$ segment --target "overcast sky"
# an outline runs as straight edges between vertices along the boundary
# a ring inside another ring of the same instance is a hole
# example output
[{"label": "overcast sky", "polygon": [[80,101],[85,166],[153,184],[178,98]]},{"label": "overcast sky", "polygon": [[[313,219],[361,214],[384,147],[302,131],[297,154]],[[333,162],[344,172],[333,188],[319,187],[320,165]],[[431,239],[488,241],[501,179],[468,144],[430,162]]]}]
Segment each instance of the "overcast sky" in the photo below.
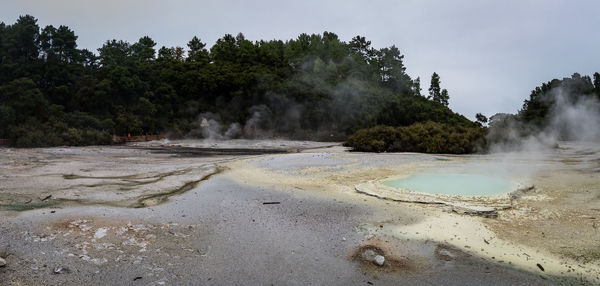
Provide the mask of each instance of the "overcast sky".
[{"label": "overcast sky", "polygon": [[242,1],[238,0],[204,1],[179,0],[0,0],[0,20],[10,25],[21,15],[30,14],[38,18],[39,25],[68,25],[79,37],[79,47],[96,51],[107,39],[122,39],[133,43],[146,34],[162,46],[184,46],[195,35],[211,47],[220,36],[242,32],[248,40],[292,39],[303,33],[335,32],[345,42],[357,35],[365,36],[377,48],[396,45],[405,56],[406,71],[414,78],[420,76],[426,94],[432,72],[440,74],[443,88],[448,89],[452,109],[472,119],[478,111],[490,116],[498,112],[515,113],[533,88],[554,78],[568,77],[575,71],[588,76],[600,70],[600,1],[592,0],[543,0],[461,1],[441,0],[437,1],[417,0],[391,1],[369,0],[344,1],[308,0],[299,1],[265,0]]}]

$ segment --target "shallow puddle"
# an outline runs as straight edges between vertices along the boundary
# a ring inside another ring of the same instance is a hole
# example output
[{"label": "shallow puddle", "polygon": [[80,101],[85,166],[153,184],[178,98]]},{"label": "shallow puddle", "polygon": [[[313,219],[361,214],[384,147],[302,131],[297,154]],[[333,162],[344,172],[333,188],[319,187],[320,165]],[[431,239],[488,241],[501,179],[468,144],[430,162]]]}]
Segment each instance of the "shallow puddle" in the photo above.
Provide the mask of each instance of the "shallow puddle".
[{"label": "shallow puddle", "polygon": [[434,194],[458,195],[467,196],[486,196],[510,192],[512,185],[510,181],[497,177],[481,175],[467,174],[417,174],[411,176],[399,179],[386,181],[383,184],[390,187],[408,189],[413,191]]}]

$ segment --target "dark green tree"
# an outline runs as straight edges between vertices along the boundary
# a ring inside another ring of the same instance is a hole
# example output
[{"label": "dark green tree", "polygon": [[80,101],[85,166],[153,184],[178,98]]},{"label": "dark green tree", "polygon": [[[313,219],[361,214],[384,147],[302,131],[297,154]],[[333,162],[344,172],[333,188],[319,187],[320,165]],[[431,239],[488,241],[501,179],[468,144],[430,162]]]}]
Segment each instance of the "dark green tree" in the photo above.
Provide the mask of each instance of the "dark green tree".
[{"label": "dark green tree", "polygon": [[481,113],[477,113],[476,116],[476,120],[482,124],[484,124],[488,122],[488,118],[484,115]]},{"label": "dark green tree", "polygon": [[20,16],[15,24],[7,28],[6,34],[7,36],[4,43],[7,54],[13,59],[24,60],[33,60],[38,58],[40,46],[39,31],[39,27],[37,24],[37,19],[29,15]]},{"label": "dark green tree", "polygon": [[161,60],[166,61],[170,61],[183,62],[184,60],[184,49],[180,47],[172,47],[168,48],[163,46],[159,49],[158,54],[158,59]]},{"label": "dark green tree", "polygon": [[432,75],[429,90],[429,95],[428,99],[429,99],[435,102],[443,104],[444,106],[448,106],[449,97],[448,93],[446,89],[441,89],[440,86],[441,83],[440,78],[438,74],[434,72]]},{"label": "dark green tree", "polygon": [[449,104],[449,98],[448,91],[446,89],[442,89],[439,99],[439,102],[443,104],[444,106],[448,106]]},{"label": "dark green tree", "polygon": [[596,72],[593,75],[594,80],[593,82],[596,93],[600,100],[600,73]]},{"label": "dark green tree", "polygon": [[195,36],[188,43],[187,45],[189,49],[186,61],[191,62],[202,64],[208,64],[209,60],[209,54],[206,48],[205,47],[206,45],[200,41],[200,39]]},{"label": "dark green tree", "polygon": [[105,66],[109,66],[126,65],[130,59],[132,53],[132,49],[130,44],[124,41],[118,41],[114,39],[106,42],[102,47],[98,49],[99,53],[99,61],[101,65]]},{"label": "dark green tree", "polygon": [[146,36],[140,38],[137,43],[133,44],[131,47],[132,52],[132,56],[143,62],[148,62],[152,61],[155,57],[156,52],[154,48],[156,44],[150,37]]},{"label": "dark green tree", "polygon": [[361,59],[365,59],[368,61],[372,59],[375,55],[375,51],[371,46],[371,41],[367,41],[365,37],[357,36],[355,36],[348,44],[348,46],[352,52],[353,52],[359,55]]},{"label": "dark green tree", "polygon": [[431,77],[430,85],[429,90],[428,88],[429,94],[428,99],[435,101],[439,101],[438,100],[441,94],[440,83],[440,79],[438,74],[434,72]]},{"label": "dark green tree", "polygon": [[226,62],[234,62],[237,60],[239,53],[239,48],[236,42],[236,38],[230,34],[226,34],[225,36],[217,40],[215,44],[210,50],[210,54],[212,59],[216,64],[220,64]]},{"label": "dark green tree", "polygon": [[422,96],[421,92],[422,90],[420,82],[420,77],[417,77],[413,82],[412,88],[414,95],[421,96]]},{"label": "dark green tree", "polygon": [[383,87],[388,88],[397,93],[404,96],[411,95],[412,93],[413,83],[409,76],[405,72],[406,69],[403,62],[404,57],[396,46],[392,46],[388,48],[383,48],[376,52],[378,58],[370,64],[377,66],[380,82]]}]

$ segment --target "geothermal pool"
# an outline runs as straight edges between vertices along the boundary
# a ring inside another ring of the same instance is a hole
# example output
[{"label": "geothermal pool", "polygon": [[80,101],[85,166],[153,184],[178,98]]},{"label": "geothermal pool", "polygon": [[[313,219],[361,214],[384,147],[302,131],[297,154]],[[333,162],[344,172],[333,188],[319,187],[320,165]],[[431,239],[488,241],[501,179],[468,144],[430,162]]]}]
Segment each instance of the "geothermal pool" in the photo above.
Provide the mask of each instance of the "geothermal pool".
[{"label": "geothermal pool", "polygon": [[512,191],[512,185],[509,181],[502,178],[484,175],[466,174],[418,174],[399,179],[384,181],[383,184],[387,186],[396,188],[407,189],[418,192],[434,194],[473,196],[487,196],[504,193]]}]

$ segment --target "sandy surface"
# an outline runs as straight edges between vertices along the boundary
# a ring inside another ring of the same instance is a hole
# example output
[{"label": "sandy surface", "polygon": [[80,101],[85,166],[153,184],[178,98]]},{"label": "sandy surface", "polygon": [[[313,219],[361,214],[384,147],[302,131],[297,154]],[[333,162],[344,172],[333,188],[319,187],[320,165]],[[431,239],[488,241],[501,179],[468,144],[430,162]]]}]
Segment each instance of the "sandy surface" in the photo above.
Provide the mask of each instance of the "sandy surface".
[{"label": "sandy surface", "polygon": [[[267,185],[279,188],[300,187],[307,190],[322,190],[321,193],[337,193],[356,197],[356,187],[366,183],[414,173],[448,171],[458,173],[493,174],[524,185],[534,185],[534,189],[513,199],[498,209],[498,219],[492,219],[454,214],[452,205],[439,204],[429,205],[395,202],[397,206],[417,212],[425,212],[423,221],[416,223],[398,223],[385,217],[394,217],[393,213],[385,213],[376,223],[366,223],[361,226],[361,231],[369,235],[382,234],[400,239],[419,240],[430,240],[449,245],[492,262],[537,274],[556,283],[574,284],[600,284],[600,257],[598,253],[600,238],[597,219],[600,207],[600,146],[563,143],[561,148],[533,154],[529,153],[458,156],[440,156],[417,154],[370,154],[333,152],[270,156],[263,158],[231,162],[231,169],[240,180],[253,184]],[[284,169],[278,164],[265,167],[265,161],[285,161],[284,156],[290,158]],[[374,197],[388,198],[387,189],[374,190]],[[314,166],[304,167],[312,158],[319,158],[319,163]],[[342,164],[328,164],[323,158],[327,158],[332,162],[345,162]],[[494,199],[489,202],[489,206],[497,206],[498,201]],[[290,162],[296,162],[298,169]]]},{"label": "sandy surface", "polygon": [[[1,172],[0,197],[0,254],[8,263],[0,269],[0,285],[205,285],[488,285],[599,284],[600,260],[596,217],[600,215],[600,186],[598,152],[594,146],[568,145],[553,153],[527,157],[518,155],[454,156],[414,154],[369,154],[344,152],[344,148],[327,143],[233,142],[213,146],[206,142],[171,143],[162,141],[139,146],[30,149],[0,149]],[[492,172],[536,185],[534,190],[512,201],[511,209],[500,210],[496,219],[456,214],[446,205],[397,202],[357,193],[354,185],[399,175],[439,169],[443,170]],[[382,268],[364,259],[366,249],[385,256],[386,262]],[[206,149],[234,149],[241,153],[205,151]],[[281,154],[267,154],[269,149]]]}]

